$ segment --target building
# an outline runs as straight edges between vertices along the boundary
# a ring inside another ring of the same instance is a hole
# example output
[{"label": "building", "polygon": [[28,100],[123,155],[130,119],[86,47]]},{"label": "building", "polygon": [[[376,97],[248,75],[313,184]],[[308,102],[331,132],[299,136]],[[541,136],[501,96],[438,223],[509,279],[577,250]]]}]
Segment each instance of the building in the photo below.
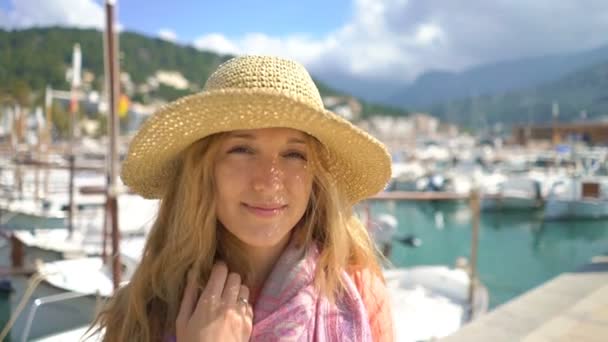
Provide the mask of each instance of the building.
[{"label": "building", "polygon": [[362,110],[362,106],[356,99],[352,97],[342,96],[326,96],[322,98],[324,105],[328,110],[332,111],[337,114],[350,121],[356,121],[361,118]]},{"label": "building", "polygon": [[532,142],[539,141],[548,141],[556,144],[575,141],[578,142],[584,142],[593,145],[608,145],[608,122],[584,122],[580,123],[562,123],[550,125],[526,126],[518,126],[513,128],[513,138],[515,143],[522,145],[526,145]]}]

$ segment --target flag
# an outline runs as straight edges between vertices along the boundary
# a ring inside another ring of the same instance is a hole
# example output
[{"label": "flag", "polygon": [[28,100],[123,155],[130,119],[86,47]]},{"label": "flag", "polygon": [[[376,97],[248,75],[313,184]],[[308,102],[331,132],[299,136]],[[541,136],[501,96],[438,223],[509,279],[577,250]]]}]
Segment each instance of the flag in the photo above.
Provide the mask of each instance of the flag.
[{"label": "flag", "polygon": [[118,106],[118,114],[120,118],[124,118],[126,117],[130,107],[130,101],[127,95],[123,94],[121,94],[119,99]]}]

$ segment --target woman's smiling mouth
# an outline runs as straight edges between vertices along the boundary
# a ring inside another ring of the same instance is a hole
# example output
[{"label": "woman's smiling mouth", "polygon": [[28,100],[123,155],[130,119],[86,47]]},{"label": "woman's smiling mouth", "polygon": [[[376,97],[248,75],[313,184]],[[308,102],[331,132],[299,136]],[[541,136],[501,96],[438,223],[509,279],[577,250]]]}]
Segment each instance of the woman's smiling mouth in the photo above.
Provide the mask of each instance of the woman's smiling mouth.
[{"label": "woman's smiling mouth", "polygon": [[246,203],[241,204],[250,212],[257,216],[264,217],[273,217],[278,215],[282,213],[287,207],[287,205],[275,204],[277,205],[258,205],[256,204],[250,205]]}]

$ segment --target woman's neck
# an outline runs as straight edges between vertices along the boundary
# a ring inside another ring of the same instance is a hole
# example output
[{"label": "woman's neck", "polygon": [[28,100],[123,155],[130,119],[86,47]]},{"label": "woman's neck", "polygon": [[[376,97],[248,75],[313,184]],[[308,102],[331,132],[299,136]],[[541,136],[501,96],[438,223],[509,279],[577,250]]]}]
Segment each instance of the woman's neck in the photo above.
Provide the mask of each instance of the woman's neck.
[{"label": "woman's neck", "polygon": [[264,247],[244,246],[245,250],[251,265],[251,276],[247,280],[246,284],[249,288],[253,297],[256,297],[273,268],[289,241],[290,236],[288,234],[281,242],[274,246],[270,247]]}]

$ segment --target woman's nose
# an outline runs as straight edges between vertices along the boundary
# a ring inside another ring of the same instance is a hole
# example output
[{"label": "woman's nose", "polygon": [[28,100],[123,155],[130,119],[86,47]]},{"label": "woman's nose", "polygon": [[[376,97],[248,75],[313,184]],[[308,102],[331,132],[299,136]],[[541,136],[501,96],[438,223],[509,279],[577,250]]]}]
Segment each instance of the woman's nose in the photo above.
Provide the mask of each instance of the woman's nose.
[{"label": "woman's nose", "polygon": [[254,170],[251,170],[252,176],[253,189],[260,192],[269,191],[277,191],[282,189],[283,185],[283,178],[284,172],[280,166],[277,158],[267,158],[261,159],[256,163]]}]

